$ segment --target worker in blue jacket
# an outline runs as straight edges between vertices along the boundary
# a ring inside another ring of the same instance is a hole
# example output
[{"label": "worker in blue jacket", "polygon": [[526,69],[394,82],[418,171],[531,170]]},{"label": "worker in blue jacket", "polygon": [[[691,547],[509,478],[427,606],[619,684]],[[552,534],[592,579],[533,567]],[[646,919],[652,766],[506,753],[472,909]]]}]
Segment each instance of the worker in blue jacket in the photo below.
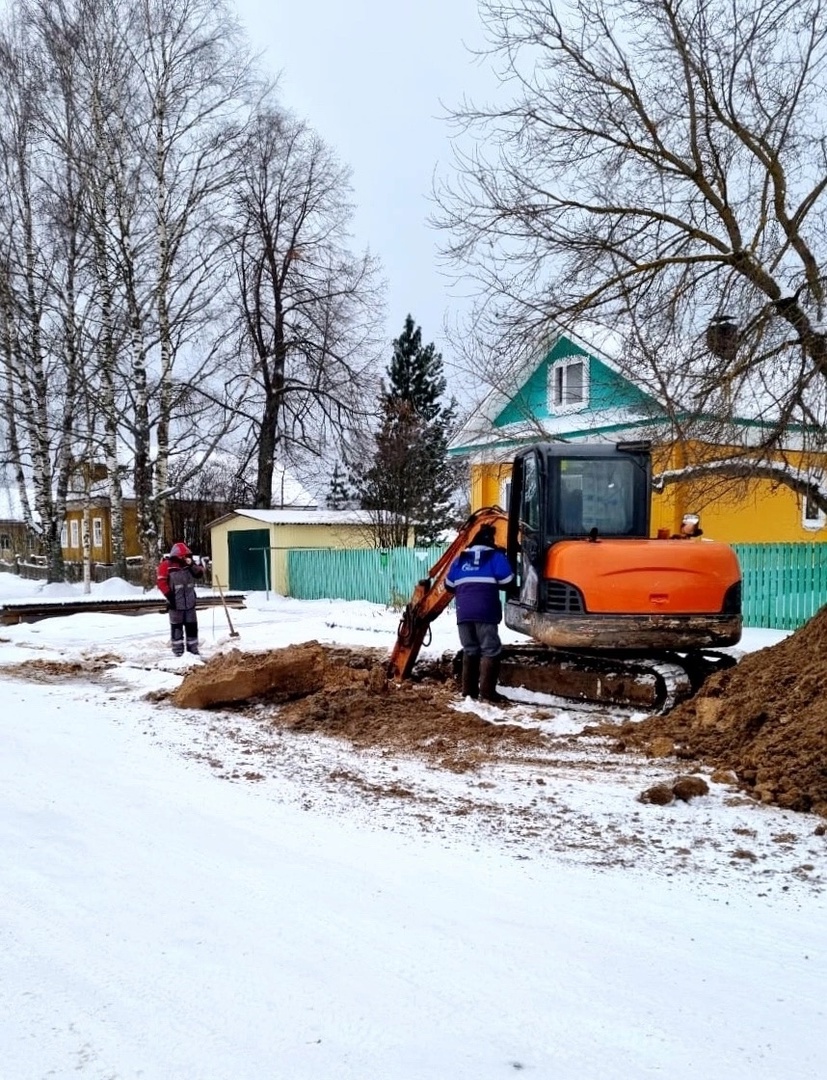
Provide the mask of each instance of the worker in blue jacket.
[{"label": "worker in blue jacket", "polygon": [[515,577],[503,549],[496,548],[495,526],[486,524],[480,527],[468,548],[455,558],[445,579],[445,588],[455,595],[459,638],[463,649],[462,690],[463,696],[494,702],[503,700],[496,690],[502,646],[497,627],[502,619],[502,607],[499,594]]}]

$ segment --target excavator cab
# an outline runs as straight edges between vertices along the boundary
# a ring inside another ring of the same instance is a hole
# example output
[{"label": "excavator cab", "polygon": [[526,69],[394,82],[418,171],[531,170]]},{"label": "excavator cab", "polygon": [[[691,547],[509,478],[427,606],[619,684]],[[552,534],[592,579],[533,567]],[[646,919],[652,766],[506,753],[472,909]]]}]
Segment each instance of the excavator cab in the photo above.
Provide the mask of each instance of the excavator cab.
[{"label": "excavator cab", "polygon": [[509,513],[508,550],[516,571],[515,593],[530,607],[544,602],[542,566],[550,545],[562,540],[604,537],[648,537],[650,517],[651,463],[647,444],[583,445],[540,443],[517,454],[513,465]]},{"label": "excavator cab", "polygon": [[555,647],[643,652],[728,646],[737,643],[741,635],[740,572],[734,552],[725,544],[704,543],[703,548],[684,540],[650,540],[651,488],[651,459],[648,443],[607,444],[539,443],[518,453],[514,460],[508,521],[508,553],[515,568],[515,582],[507,599],[505,624],[547,645]]}]

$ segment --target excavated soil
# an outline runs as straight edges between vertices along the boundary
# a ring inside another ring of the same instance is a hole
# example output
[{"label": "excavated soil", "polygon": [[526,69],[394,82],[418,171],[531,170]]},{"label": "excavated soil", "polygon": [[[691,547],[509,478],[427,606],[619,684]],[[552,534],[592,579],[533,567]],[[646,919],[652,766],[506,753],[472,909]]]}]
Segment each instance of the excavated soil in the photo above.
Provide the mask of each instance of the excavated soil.
[{"label": "excavated soil", "polygon": [[[311,642],[261,653],[230,651],[189,670],[176,690],[150,695],[158,700],[167,698],[181,708],[263,713],[271,725],[300,733],[318,733],[345,739],[358,748],[382,755],[411,752],[459,773],[476,768],[483,763],[516,755],[530,759],[533,748],[549,748],[548,736],[528,723],[497,723],[456,707],[458,694],[447,662],[417,666],[417,679],[396,686],[385,677],[387,651],[327,646]],[[737,666],[712,675],[695,697],[663,716],[585,727],[572,741],[597,735],[611,740],[615,750],[639,750],[653,757],[678,759],[685,770],[694,761],[712,772],[712,779],[732,783],[762,802],[827,817],[827,607],[801,629],[779,644],[744,657]],[[97,677],[118,663],[118,657],[105,654],[78,662],[36,661],[5,667],[3,672],[41,681],[58,681],[67,677]]]},{"label": "excavated soil", "polygon": [[81,660],[66,661],[35,659],[16,664],[4,665],[2,674],[37,682],[52,683],[65,678],[77,678],[87,676],[93,676],[117,666],[121,658],[113,654],[101,654]]},{"label": "excavated soil", "polygon": [[344,738],[360,749],[416,753],[438,760],[441,765],[462,772],[499,753],[538,745],[545,738],[540,731],[515,725],[493,724],[472,713],[458,712],[450,707],[457,699],[457,687],[446,680],[445,667],[420,668],[420,679],[399,685],[389,682],[385,674],[386,650],[354,650],[311,642],[263,653],[229,652],[188,673],[171,699],[179,707],[201,708],[243,706],[252,699],[277,705],[270,718],[273,724],[295,732],[316,733]]},{"label": "excavated soil", "polygon": [[679,705],[666,716],[653,716],[637,724],[624,724],[620,735],[627,745],[639,747],[656,756],[670,755],[698,759],[708,766],[734,772],[738,784],[760,801],[799,811],[811,811],[827,817],[827,607],[798,631],[777,645],[745,656],[737,666],[710,677],[695,697]]}]

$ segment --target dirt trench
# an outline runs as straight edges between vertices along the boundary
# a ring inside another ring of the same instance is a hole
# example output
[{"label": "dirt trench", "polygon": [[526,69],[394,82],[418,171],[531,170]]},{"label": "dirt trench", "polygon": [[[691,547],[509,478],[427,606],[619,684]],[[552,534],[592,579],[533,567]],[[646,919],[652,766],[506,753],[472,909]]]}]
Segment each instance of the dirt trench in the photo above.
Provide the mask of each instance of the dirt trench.
[{"label": "dirt trench", "polygon": [[454,771],[464,771],[501,752],[536,746],[545,739],[540,731],[515,725],[493,724],[474,714],[450,708],[459,699],[456,685],[448,678],[449,665],[419,665],[418,678],[397,685],[386,678],[387,651],[326,646],[316,641],[261,653],[227,652],[188,672],[170,700],[180,708],[241,707],[251,700],[274,704],[272,722],[295,732],[312,732],[344,738],[358,748],[392,752],[413,752],[433,758]]}]

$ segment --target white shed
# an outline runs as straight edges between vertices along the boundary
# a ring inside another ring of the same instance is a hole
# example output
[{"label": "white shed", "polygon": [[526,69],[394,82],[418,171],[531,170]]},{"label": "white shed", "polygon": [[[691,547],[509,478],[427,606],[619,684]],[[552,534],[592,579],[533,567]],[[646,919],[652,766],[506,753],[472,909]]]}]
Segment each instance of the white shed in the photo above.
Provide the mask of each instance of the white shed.
[{"label": "white shed", "polygon": [[[222,587],[243,591],[272,591],[283,594],[287,592],[287,552],[291,550],[376,548],[376,537],[371,513],[359,510],[338,511],[310,508],[285,508],[269,510],[238,509],[210,524],[213,581],[218,581]],[[409,542],[413,545],[413,528]]]}]

